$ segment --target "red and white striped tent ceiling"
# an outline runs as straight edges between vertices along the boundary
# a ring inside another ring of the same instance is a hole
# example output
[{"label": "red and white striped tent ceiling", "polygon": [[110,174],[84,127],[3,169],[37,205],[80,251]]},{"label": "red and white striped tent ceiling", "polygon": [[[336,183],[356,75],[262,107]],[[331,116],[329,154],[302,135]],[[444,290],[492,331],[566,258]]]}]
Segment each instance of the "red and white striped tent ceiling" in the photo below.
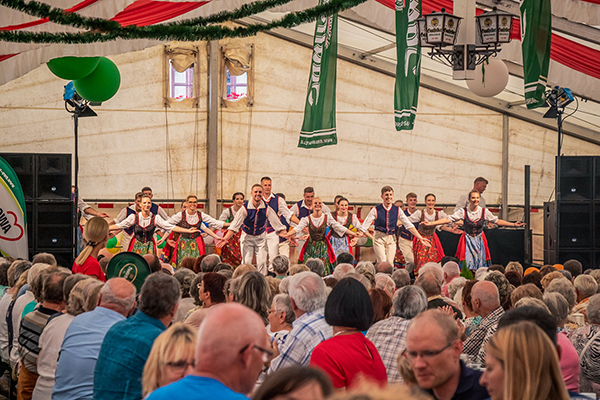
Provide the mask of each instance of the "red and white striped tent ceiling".
[{"label": "red and white striped tent ceiling", "polygon": [[[117,21],[123,26],[133,25],[144,26],[208,15],[224,10],[232,10],[253,0],[162,1],[150,0],[52,0],[46,2],[51,6],[58,7],[90,17],[99,17]],[[549,82],[572,88],[575,93],[600,103],[600,40],[572,37],[563,31],[553,31]],[[60,44],[20,44],[0,41],[0,85],[23,75],[53,58],[68,55],[88,56],[93,55],[111,55],[143,49],[161,43],[155,40],[117,40],[112,42],[74,45]],[[565,19],[575,27],[582,27],[597,34],[596,38],[600,38],[600,29],[594,28],[600,25],[600,0],[552,0],[552,11],[555,18]],[[340,14],[350,20],[368,25],[389,33],[394,33],[394,0],[368,0],[362,4]],[[52,23],[0,5],[0,30],[43,32],[78,32],[78,29]],[[519,20],[515,22],[513,34],[513,42],[500,52],[500,58],[520,64]],[[451,13],[453,8],[452,0],[423,0],[423,14],[444,8]],[[318,0],[296,0],[272,11],[280,12],[300,10],[316,5]],[[514,0],[500,0],[500,3],[512,3],[514,12],[518,12],[518,2]]]}]

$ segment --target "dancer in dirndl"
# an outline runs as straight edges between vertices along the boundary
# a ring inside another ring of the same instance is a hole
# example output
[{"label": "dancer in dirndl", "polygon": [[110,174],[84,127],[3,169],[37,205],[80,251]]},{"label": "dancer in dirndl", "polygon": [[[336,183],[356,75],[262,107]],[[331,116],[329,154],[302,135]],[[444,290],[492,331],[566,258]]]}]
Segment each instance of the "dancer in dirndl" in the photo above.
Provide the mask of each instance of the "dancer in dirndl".
[{"label": "dancer in dirndl", "polygon": [[156,228],[169,232],[173,231],[181,233],[195,233],[200,231],[195,228],[184,228],[173,225],[164,220],[160,215],[155,215],[150,212],[152,204],[150,197],[144,194],[141,199],[141,212],[129,216],[121,222],[110,226],[110,231],[118,231],[133,226],[133,236],[129,245],[128,251],[143,255],[146,254],[157,254],[157,244],[154,235]]},{"label": "dancer in dirndl", "polygon": [[[239,230],[228,242],[221,250],[220,248],[221,254],[222,262],[227,263],[234,267],[234,268],[238,266],[242,263],[240,240],[243,231]],[[232,195],[233,204],[232,206],[223,210],[219,218],[219,221],[225,222],[230,224],[234,219],[238,211],[243,207],[244,201],[244,194],[240,192],[237,192]]]},{"label": "dancer in dirndl", "polygon": [[313,199],[313,210],[311,214],[305,217],[301,218],[299,224],[288,232],[287,237],[293,237],[297,232],[301,232],[308,227],[308,237],[299,256],[299,262],[303,262],[309,258],[318,258],[322,260],[325,266],[325,275],[331,274],[335,265],[336,256],[326,234],[327,228],[333,229],[341,236],[346,235],[358,238],[359,234],[348,229],[333,218],[331,214],[326,214],[322,212],[323,204],[320,198]]},{"label": "dancer in dirndl", "polygon": [[222,240],[210,228],[201,226],[205,223],[216,229],[220,229],[230,224],[214,219],[207,214],[197,211],[197,206],[198,200],[196,195],[190,195],[186,197],[187,209],[173,215],[168,221],[168,223],[187,229],[194,228],[200,232],[192,233],[183,233],[179,235],[173,247],[171,258],[171,264],[177,269],[182,261],[185,257],[191,257],[196,258],[206,253],[204,241],[201,232],[205,233],[214,238],[216,242]]},{"label": "dancer in dirndl", "polygon": [[461,237],[457,250],[456,256],[461,262],[463,267],[461,275],[468,279],[473,279],[475,273],[479,268],[491,266],[491,258],[485,234],[483,230],[483,226],[486,221],[494,223],[499,226],[514,227],[524,226],[523,222],[511,222],[500,219],[492,214],[488,209],[479,207],[480,193],[476,190],[469,192],[469,206],[458,210],[446,218],[442,218],[433,222],[425,221],[423,224],[427,226],[433,226],[446,224],[462,220],[464,224],[464,232]]},{"label": "dancer in dirndl", "polygon": [[447,215],[442,211],[435,210],[436,198],[434,194],[430,193],[425,196],[426,209],[418,210],[408,218],[413,223],[419,223],[417,228],[420,234],[431,242],[431,246],[423,246],[420,240],[413,240],[413,252],[415,259],[415,275],[417,275],[420,267],[429,262],[439,263],[444,256],[444,252],[438,237],[435,232],[436,226],[427,226],[423,224],[424,221],[433,222],[443,218],[447,218]]},{"label": "dancer in dirndl", "polygon": [[[336,203],[337,210],[332,213],[333,218],[347,229],[351,230],[361,225],[361,224],[356,215],[348,212],[349,202],[346,198],[342,197],[336,199]],[[342,235],[338,234],[334,229],[330,229],[328,235],[333,250],[336,257],[343,252],[347,252],[351,253],[351,247],[355,246],[357,239],[355,238],[350,239],[346,234]]]}]

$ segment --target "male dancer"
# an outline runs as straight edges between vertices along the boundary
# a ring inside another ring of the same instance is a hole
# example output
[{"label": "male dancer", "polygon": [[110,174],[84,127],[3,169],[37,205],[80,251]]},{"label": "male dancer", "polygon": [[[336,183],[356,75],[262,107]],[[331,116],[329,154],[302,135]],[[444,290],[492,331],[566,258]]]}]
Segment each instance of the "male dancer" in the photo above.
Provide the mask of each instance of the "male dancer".
[{"label": "male dancer", "polygon": [[[414,270],[413,236],[404,225],[399,228],[399,236],[398,245],[405,259],[405,269],[411,274]],[[417,195],[413,192],[409,192],[406,196],[406,203],[407,207],[404,211],[404,213],[408,218],[415,212],[417,211]],[[416,222],[411,224],[417,229],[419,223]]]},{"label": "male dancer", "polygon": [[242,262],[252,264],[253,258],[256,254],[256,263],[258,271],[265,275],[267,274],[266,261],[266,222],[268,220],[275,231],[279,234],[286,235],[285,227],[280,221],[274,210],[266,204],[262,198],[262,186],[259,184],[253,184],[251,191],[251,200],[245,202],[243,207],[236,213],[235,217],[222,241],[215,246],[222,248],[231,237],[241,228],[243,232],[240,240],[240,244],[242,256]]},{"label": "male dancer", "polygon": [[[262,195],[263,200],[279,217],[283,217],[288,224],[288,226],[290,221],[296,224],[299,223],[299,219],[290,211],[284,198],[281,197],[272,193],[272,182],[271,178],[266,176],[261,179]],[[269,267],[271,267],[272,261],[279,253],[280,238],[267,219],[266,232],[266,243],[269,260]],[[287,255],[289,258],[289,249]]]},{"label": "male dancer", "polygon": [[372,238],[373,242],[373,247],[378,263],[386,261],[393,265],[396,249],[395,232],[398,220],[402,222],[403,226],[421,241],[425,245],[429,247],[430,243],[427,239],[423,238],[399,207],[393,204],[393,200],[394,192],[392,186],[384,186],[381,191],[382,204],[372,208],[365,219],[362,225],[357,228],[368,236],[371,236],[367,231],[374,221],[374,226],[375,232]]}]

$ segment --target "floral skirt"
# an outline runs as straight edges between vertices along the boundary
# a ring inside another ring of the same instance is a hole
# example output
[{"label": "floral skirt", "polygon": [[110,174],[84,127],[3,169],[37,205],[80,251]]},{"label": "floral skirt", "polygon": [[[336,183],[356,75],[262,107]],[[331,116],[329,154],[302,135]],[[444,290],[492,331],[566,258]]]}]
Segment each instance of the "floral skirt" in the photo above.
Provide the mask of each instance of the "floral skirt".
[{"label": "floral skirt", "polygon": [[340,254],[344,252],[350,252],[349,243],[348,238],[345,236],[341,238],[338,238],[332,235],[329,238],[332,247],[335,255],[336,257]]},{"label": "floral skirt", "polygon": [[176,269],[181,264],[182,260],[186,257],[191,257],[196,258],[200,256],[205,254],[205,247],[204,242],[202,237],[200,235],[197,239],[187,238],[180,236],[176,244],[171,262],[171,263]]},{"label": "floral skirt", "polygon": [[424,238],[428,239],[431,243],[431,247],[425,247],[416,237],[413,242],[413,251],[415,259],[415,274],[417,274],[419,269],[425,264],[429,262],[433,262],[437,263],[441,261],[444,256],[444,252],[438,237],[434,232],[432,235],[423,235]]},{"label": "floral skirt", "polygon": [[149,254],[156,254],[156,245],[154,241],[149,241],[145,243],[139,241],[134,238],[132,238],[129,248],[129,251],[138,254],[142,255]]},{"label": "floral skirt", "polygon": [[462,269],[461,276],[470,279],[474,279],[474,274],[479,268],[491,266],[491,260],[485,234],[483,231],[480,235],[474,236],[463,233],[459,242],[456,255],[462,263],[463,268]]},{"label": "floral skirt", "polygon": [[242,263],[241,249],[240,244],[240,239],[242,231],[241,228],[228,242],[221,250],[221,257],[223,262],[232,265],[234,268],[238,266]]},{"label": "floral skirt", "polygon": [[332,253],[329,247],[327,242],[323,240],[319,241],[314,241],[309,238],[306,242],[300,254],[299,258],[299,262],[303,262],[310,258],[317,258],[322,260],[325,266],[324,275],[326,276],[331,274],[334,268],[335,257],[330,261]]}]

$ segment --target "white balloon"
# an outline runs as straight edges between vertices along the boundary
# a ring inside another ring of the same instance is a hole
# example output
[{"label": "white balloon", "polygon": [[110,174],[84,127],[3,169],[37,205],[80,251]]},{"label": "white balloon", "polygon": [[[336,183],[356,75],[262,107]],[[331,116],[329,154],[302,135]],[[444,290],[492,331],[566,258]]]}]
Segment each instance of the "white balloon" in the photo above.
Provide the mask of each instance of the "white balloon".
[{"label": "white balloon", "polygon": [[485,61],[485,78],[483,83],[482,80],[482,65],[477,65],[475,72],[475,79],[466,81],[468,87],[473,93],[481,97],[492,97],[502,92],[508,83],[509,77],[508,69],[503,61],[498,59],[490,59],[488,65]]}]

